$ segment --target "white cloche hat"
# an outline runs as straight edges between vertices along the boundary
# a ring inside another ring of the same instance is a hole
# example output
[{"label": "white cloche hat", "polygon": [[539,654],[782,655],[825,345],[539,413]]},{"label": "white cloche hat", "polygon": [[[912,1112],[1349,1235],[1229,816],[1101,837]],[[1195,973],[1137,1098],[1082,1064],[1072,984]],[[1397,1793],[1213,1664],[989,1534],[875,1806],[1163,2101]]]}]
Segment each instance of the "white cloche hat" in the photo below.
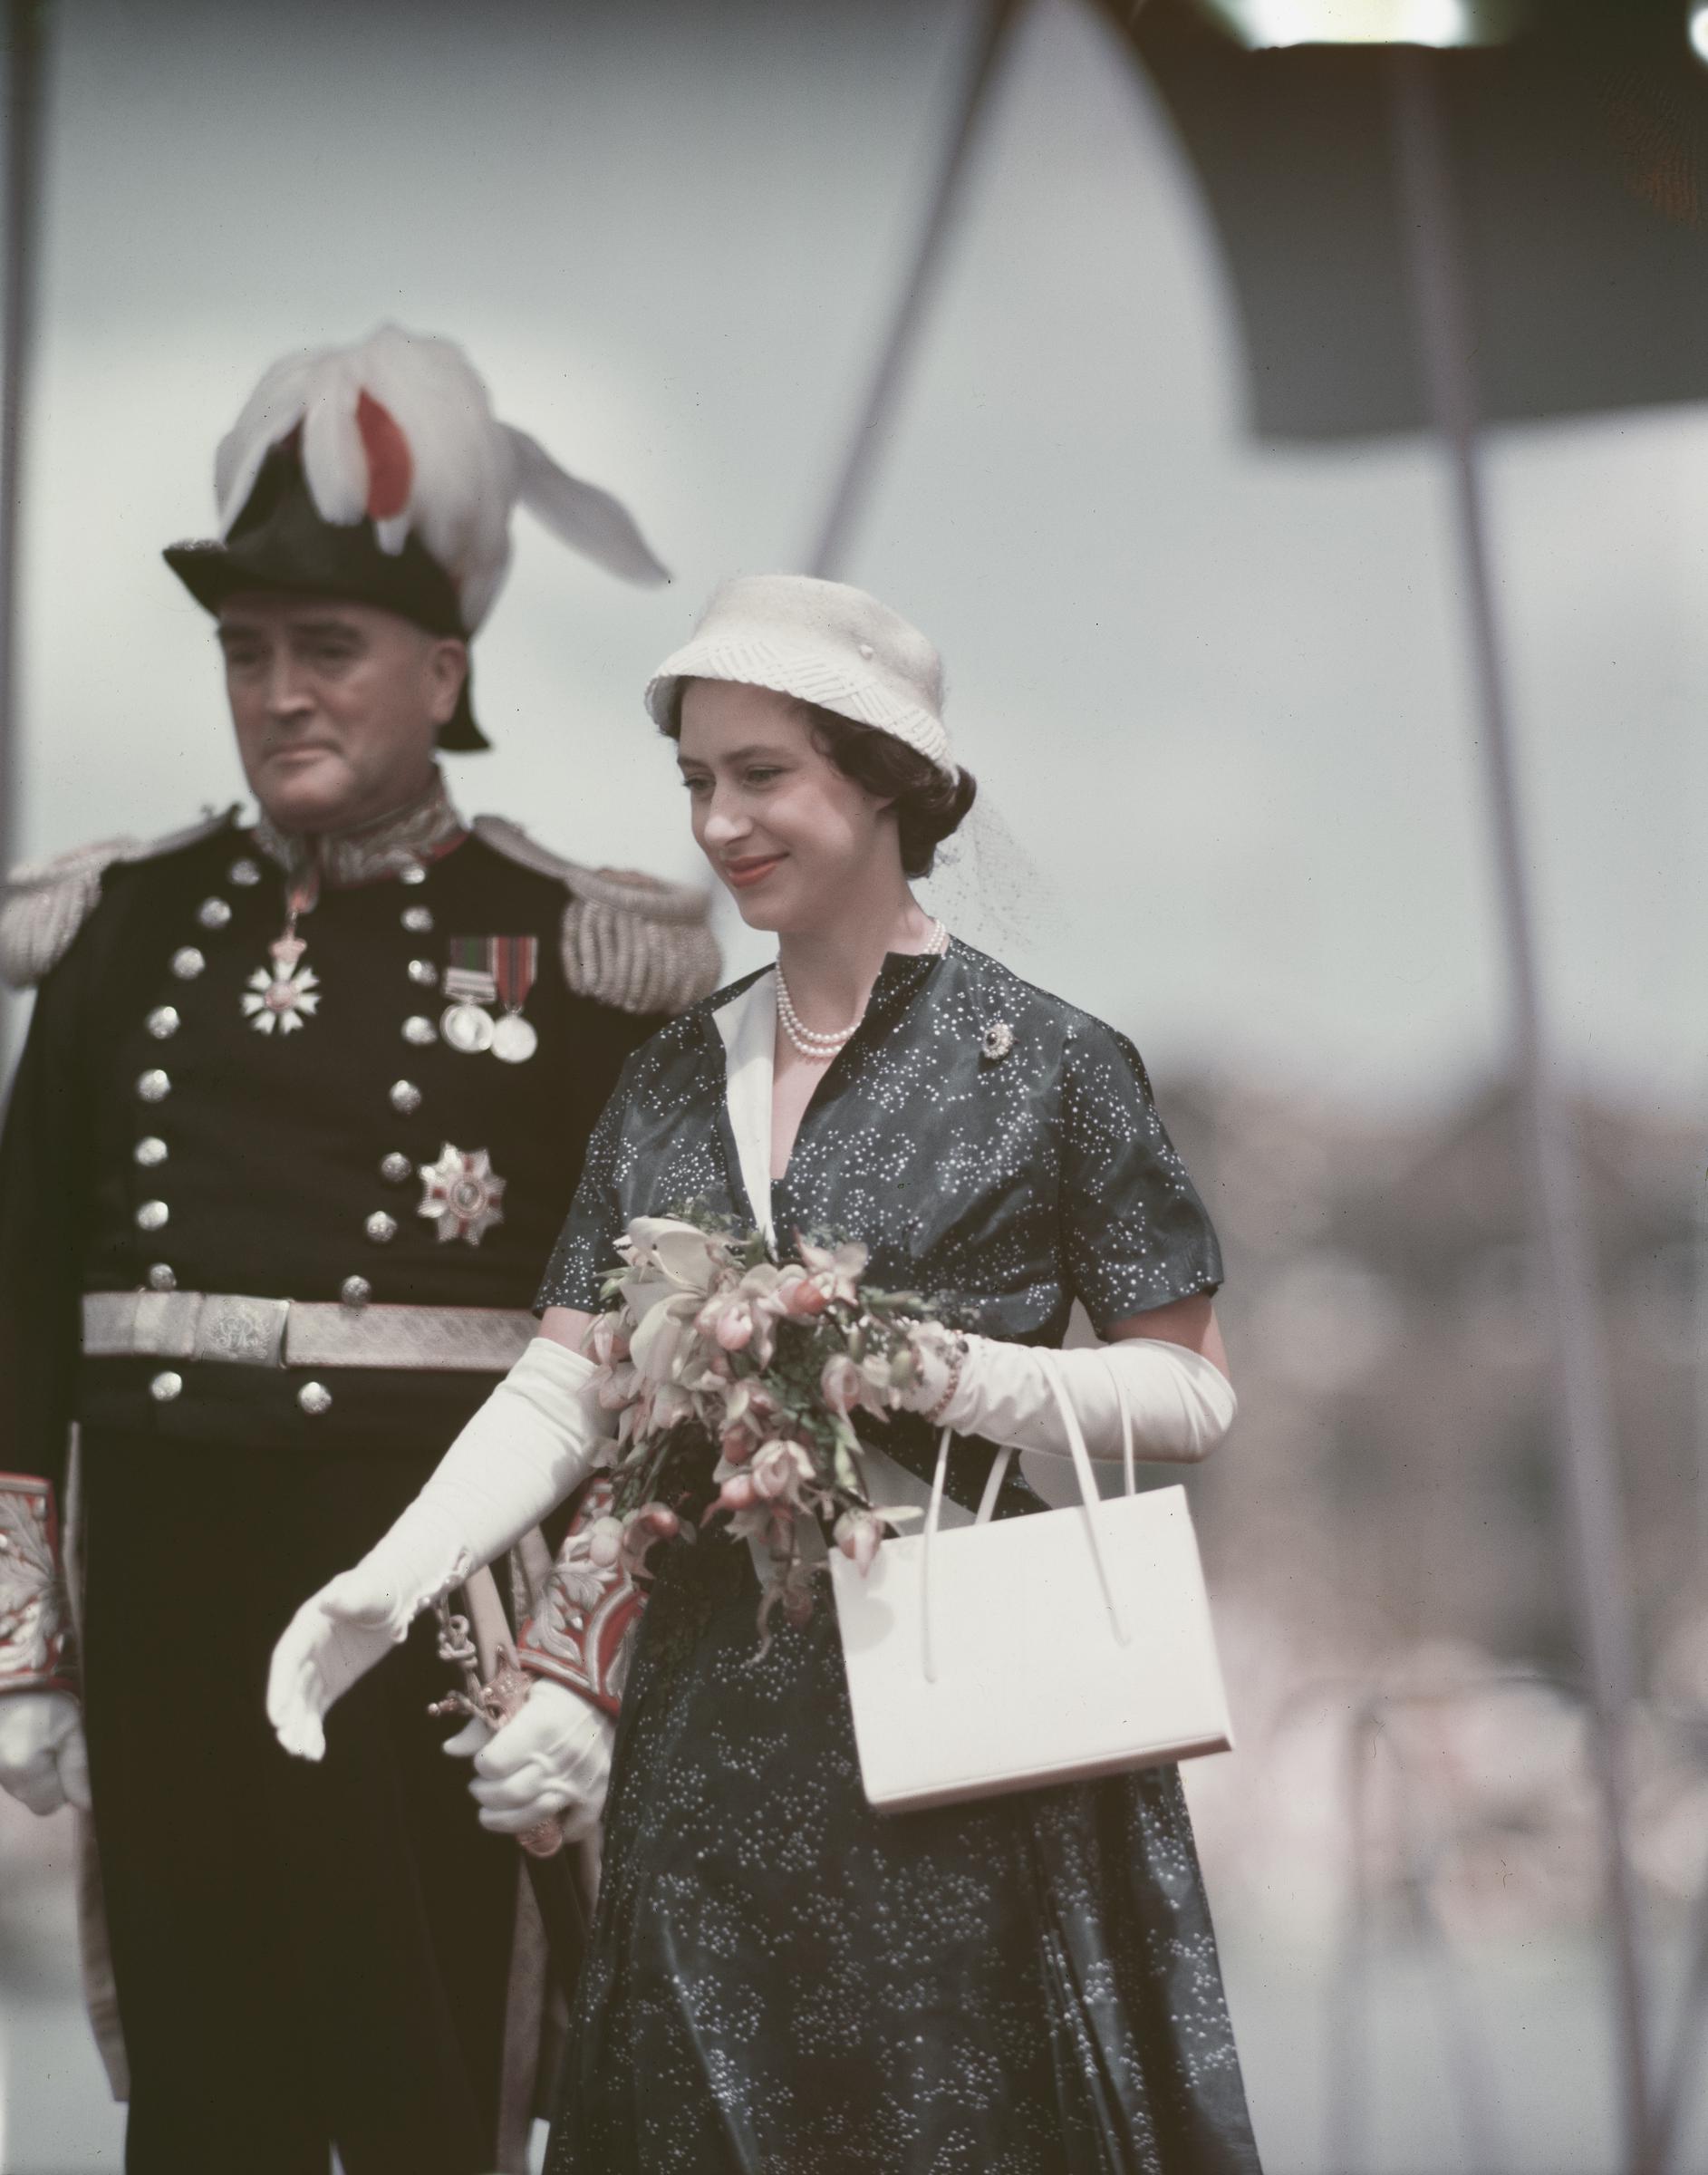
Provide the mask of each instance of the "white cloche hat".
[{"label": "white cloche hat", "polygon": [[869,594],[848,585],[796,575],[764,575],[730,579],[718,589],[689,643],[666,659],[647,685],[644,702],[655,722],[669,730],[675,726],[681,682],[699,678],[755,685],[798,699],[901,740],[951,778],[957,775],[941,718],[943,672],[939,652],[919,630]]}]

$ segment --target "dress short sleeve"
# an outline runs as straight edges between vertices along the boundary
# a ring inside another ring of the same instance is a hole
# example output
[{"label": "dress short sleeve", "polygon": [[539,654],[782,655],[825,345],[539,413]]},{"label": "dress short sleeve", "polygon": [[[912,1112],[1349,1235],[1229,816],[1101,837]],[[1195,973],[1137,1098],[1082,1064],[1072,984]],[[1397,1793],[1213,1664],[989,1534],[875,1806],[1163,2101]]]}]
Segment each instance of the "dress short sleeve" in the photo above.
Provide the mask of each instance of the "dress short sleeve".
[{"label": "dress short sleeve", "polygon": [[628,1226],[620,1204],[619,1181],[625,1120],[636,1061],[631,1057],[590,1137],[577,1188],[535,1303],[536,1315],[555,1306],[597,1313],[603,1307],[600,1286],[617,1260],[616,1242]]},{"label": "dress short sleeve", "polygon": [[1215,1292],[1223,1279],[1220,1248],[1210,1217],[1157,1112],[1146,1070],[1132,1041],[1099,1022],[1085,1018],[1070,1030],[1064,1056],[1061,1243],[1065,1280],[1102,1336],[1118,1320],[1185,1297]]}]

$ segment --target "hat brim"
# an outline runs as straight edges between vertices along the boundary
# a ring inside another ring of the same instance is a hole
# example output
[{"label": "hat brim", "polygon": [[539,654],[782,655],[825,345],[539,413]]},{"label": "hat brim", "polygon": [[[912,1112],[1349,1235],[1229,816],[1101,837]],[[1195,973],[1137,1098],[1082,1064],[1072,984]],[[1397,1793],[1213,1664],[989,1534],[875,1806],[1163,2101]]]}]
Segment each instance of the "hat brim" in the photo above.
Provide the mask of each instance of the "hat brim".
[{"label": "hat brim", "polygon": [[[216,617],[223,605],[238,594],[256,593],[324,597],[374,604],[374,608],[397,611],[394,605],[359,596],[347,597],[333,582],[308,577],[288,562],[280,563],[265,550],[247,550],[215,541],[195,541],[166,547],[161,556],[198,604]],[[471,699],[472,660],[470,656],[454,714],[436,733],[436,745],[449,752],[482,752],[492,747],[474,716]],[[416,626],[423,624],[405,611],[395,614]],[[424,632],[443,635],[443,628],[423,627]]]},{"label": "hat brim", "polygon": [[665,732],[677,729],[681,684],[696,678],[760,687],[806,702],[901,740],[951,778],[960,777],[941,720],[921,707],[900,701],[873,678],[864,680],[829,664],[821,652],[791,652],[779,646],[694,641],[667,658],[647,685],[643,700],[651,720]]}]

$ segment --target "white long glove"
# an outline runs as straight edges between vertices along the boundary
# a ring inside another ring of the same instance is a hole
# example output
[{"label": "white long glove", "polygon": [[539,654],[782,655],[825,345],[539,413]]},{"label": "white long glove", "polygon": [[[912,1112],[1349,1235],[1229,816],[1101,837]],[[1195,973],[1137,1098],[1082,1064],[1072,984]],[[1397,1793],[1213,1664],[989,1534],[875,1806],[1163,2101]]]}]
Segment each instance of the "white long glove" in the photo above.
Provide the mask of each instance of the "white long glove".
[{"label": "white long glove", "polygon": [[477,1779],[468,1787],[480,1806],[479,1824],[497,1833],[522,1834],[547,1818],[561,1815],[566,1842],[578,1841],[599,1825],[608,1785],[615,1724],[607,1713],[555,1680],[536,1677],[522,1708],[494,1735],[485,1722],[474,1719],[442,1748],[452,1756],[472,1756]]},{"label": "white long glove", "polygon": [[610,1451],[605,1421],[592,1387],[593,1362],[547,1338],[537,1337],[454,1441],[420,1494],[355,1567],[337,1576],[300,1608],[274,1650],[267,1691],[267,1715],[285,1749],[314,1760],[324,1754],[323,1718],[335,1701],[403,1638],[415,1616],[471,1572],[499,1556],[569,1494]]},{"label": "white long glove", "polygon": [[[1093,1458],[1124,1455],[1123,1391],[1132,1417],[1135,1456],[1147,1460],[1190,1463],[1204,1458],[1227,1436],[1238,1408],[1228,1378],[1202,1354],[1160,1339],[1139,1338],[1053,1353]],[[1042,1348],[970,1335],[950,1402],[933,1417],[956,1431],[1022,1449],[1067,1454],[1066,1427],[1049,1382]],[[922,1379],[901,1400],[908,1408],[928,1412],[940,1406],[954,1373],[948,1348],[931,1354]]]},{"label": "white long glove", "polygon": [[65,1691],[18,1691],[0,1698],[0,1788],[37,1815],[52,1814],[68,1803],[84,1812],[90,1809],[88,1762],[78,1701]]}]

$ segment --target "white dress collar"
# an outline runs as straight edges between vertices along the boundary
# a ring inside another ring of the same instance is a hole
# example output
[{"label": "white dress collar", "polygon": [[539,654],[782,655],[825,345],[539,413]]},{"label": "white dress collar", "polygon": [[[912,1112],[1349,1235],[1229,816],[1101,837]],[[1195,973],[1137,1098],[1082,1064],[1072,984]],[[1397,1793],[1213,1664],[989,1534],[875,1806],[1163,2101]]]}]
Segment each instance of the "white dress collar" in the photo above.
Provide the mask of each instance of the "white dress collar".
[{"label": "white dress collar", "polygon": [[753,1216],[774,1250],[776,1236],[772,1208],[771,1144],[775,1043],[777,1026],[777,981],[775,969],[768,969],[712,1014],[726,1050],[726,1102],[743,1184]]},{"label": "white dress collar", "polygon": [[[777,1027],[777,976],[771,968],[730,999],[712,1015],[726,1050],[726,1105],[748,1204],[775,1252],[777,1244],[772,1208],[771,1154],[774,1068]],[[888,1455],[868,1445],[862,1449],[869,1489],[879,1503],[926,1507],[931,1493],[929,1484],[896,1464]],[[971,1522],[972,1513],[945,1497],[941,1522],[945,1529]],[[803,1553],[814,1561],[824,1552],[816,1522],[806,1520],[802,1535]],[[758,1542],[751,1544],[756,1571],[763,1582],[767,1565]]]}]

